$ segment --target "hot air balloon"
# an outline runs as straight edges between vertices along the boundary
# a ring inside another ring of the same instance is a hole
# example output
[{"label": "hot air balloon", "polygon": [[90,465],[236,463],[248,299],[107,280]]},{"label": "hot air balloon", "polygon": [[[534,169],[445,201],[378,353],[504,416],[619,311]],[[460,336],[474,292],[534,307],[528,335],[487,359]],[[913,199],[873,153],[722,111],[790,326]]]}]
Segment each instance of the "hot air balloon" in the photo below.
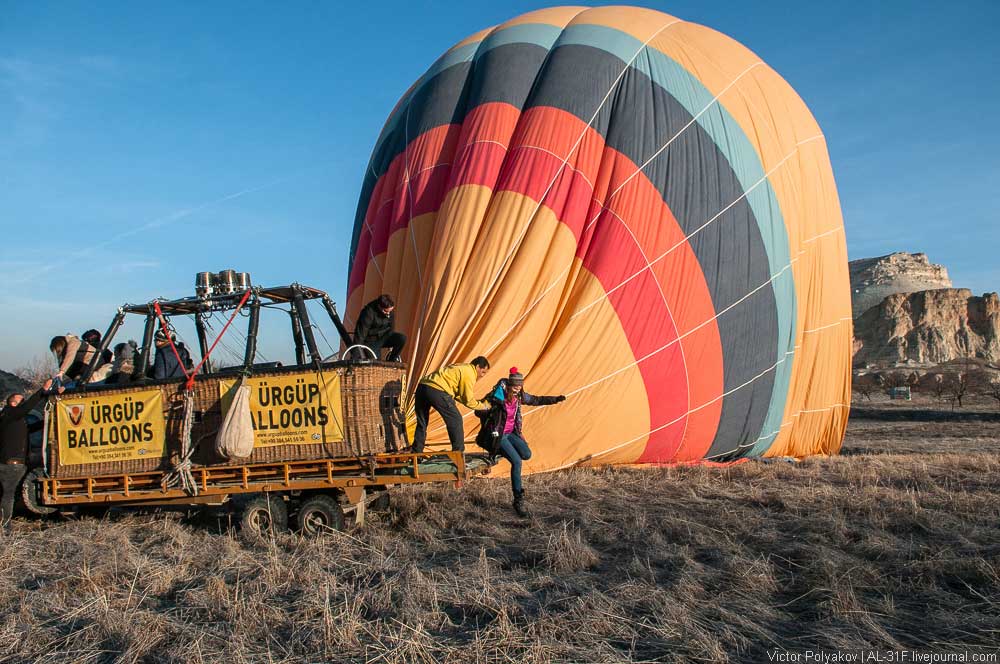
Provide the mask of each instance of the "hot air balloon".
[{"label": "hot air balloon", "polygon": [[[514,364],[527,374],[526,389],[537,394],[567,394],[567,402],[524,412],[524,426],[535,453],[526,470],[549,470],[576,464],[672,463],[837,453],[842,441],[849,409],[852,328],[845,238],[839,202],[823,134],[805,104],[782,78],[750,50],[719,32],[653,10],[619,7],[538,10],[475,34],[447,51],[403,95],[378,138],[363,183],[352,241],[346,317],[350,325],[363,305],[385,291],[397,299],[397,324],[409,338],[410,390],[421,376],[447,363],[488,355],[494,370],[479,383],[483,394]],[[431,420],[429,442],[447,440],[442,425]],[[466,412],[466,436],[470,439],[479,421]]]}]

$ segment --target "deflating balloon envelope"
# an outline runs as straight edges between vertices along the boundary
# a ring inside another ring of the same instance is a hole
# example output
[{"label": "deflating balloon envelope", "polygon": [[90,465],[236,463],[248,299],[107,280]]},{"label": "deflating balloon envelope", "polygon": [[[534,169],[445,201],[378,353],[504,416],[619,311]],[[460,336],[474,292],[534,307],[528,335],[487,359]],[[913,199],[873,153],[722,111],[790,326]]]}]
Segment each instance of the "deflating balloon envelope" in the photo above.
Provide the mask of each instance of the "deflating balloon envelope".
[{"label": "deflating balloon envelope", "polygon": [[[660,463],[770,455],[802,456],[839,450],[848,414],[852,328],[846,250],[841,212],[824,137],[804,103],[784,80],[746,47],[711,29],[648,9],[608,8],[554,8],[533,12],[473,35],[448,51],[406,92],[384,125],[366,173],[354,228],[346,314],[350,326],[363,305],[384,292],[395,296],[397,326],[409,337],[410,391],[420,377],[444,364],[486,354],[495,368],[476,386],[483,395],[510,365],[522,368],[528,393],[569,395],[561,405],[525,410],[523,429],[535,452],[529,469],[545,470],[577,463]],[[432,419],[430,441],[447,439],[443,427]],[[479,420],[466,416],[466,436],[471,437]]]}]

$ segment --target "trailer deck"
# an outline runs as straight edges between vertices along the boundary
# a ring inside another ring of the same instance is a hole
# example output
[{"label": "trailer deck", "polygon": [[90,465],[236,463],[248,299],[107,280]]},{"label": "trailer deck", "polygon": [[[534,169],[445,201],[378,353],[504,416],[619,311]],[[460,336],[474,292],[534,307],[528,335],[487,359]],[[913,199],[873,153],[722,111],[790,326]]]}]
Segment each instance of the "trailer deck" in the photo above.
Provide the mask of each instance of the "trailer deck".
[{"label": "trailer deck", "polygon": [[340,457],[316,460],[288,461],[193,468],[191,472],[198,488],[198,495],[192,496],[179,486],[165,488],[164,481],[169,473],[164,471],[142,472],[76,477],[38,478],[40,503],[51,507],[102,504],[131,505],[204,504],[221,503],[233,495],[255,493],[277,493],[342,489],[349,495],[352,488],[383,488],[395,485],[436,482],[451,482],[458,487],[473,476],[488,474],[490,466],[482,455],[465,455],[459,451],[433,453],[395,453],[353,458]]}]

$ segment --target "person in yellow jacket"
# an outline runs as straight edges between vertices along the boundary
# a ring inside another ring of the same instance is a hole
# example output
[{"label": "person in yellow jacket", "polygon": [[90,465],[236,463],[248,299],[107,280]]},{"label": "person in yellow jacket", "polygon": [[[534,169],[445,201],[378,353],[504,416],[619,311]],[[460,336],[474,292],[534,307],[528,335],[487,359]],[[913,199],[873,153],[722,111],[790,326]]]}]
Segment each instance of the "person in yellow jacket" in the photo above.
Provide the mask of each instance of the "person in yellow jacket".
[{"label": "person in yellow jacket", "polygon": [[482,410],[491,408],[489,403],[476,400],[473,394],[473,385],[486,374],[490,367],[487,357],[479,356],[467,364],[454,364],[448,365],[422,378],[419,383],[415,395],[416,427],[412,449],[416,453],[423,452],[430,409],[436,410],[444,420],[453,451],[464,451],[464,432],[463,419],[456,406],[456,399],[472,410]]}]

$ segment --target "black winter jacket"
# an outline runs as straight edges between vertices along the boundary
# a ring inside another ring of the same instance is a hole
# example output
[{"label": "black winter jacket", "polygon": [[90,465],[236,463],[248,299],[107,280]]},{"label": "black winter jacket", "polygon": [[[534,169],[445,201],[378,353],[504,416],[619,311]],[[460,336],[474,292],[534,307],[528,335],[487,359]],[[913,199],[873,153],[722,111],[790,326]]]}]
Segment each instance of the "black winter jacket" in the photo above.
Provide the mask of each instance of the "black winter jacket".
[{"label": "black winter jacket", "polygon": [[183,362],[183,368],[178,362],[177,357],[170,346],[158,347],[155,354],[152,370],[152,377],[157,380],[163,379],[184,377],[185,373],[184,368],[190,370],[193,366],[189,352],[182,342],[175,343],[177,353]]},{"label": "black winter jacket", "polygon": [[15,407],[5,407],[0,418],[0,463],[7,463],[11,461],[18,461],[24,464],[27,457],[29,426],[29,422],[25,419],[40,402],[44,396],[43,391],[39,391],[27,398],[19,405]]},{"label": "black winter jacket", "polygon": [[368,345],[382,339],[394,331],[395,310],[391,311],[388,316],[384,314],[378,304],[378,300],[374,300],[366,305],[360,312],[354,333],[354,343]]}]

